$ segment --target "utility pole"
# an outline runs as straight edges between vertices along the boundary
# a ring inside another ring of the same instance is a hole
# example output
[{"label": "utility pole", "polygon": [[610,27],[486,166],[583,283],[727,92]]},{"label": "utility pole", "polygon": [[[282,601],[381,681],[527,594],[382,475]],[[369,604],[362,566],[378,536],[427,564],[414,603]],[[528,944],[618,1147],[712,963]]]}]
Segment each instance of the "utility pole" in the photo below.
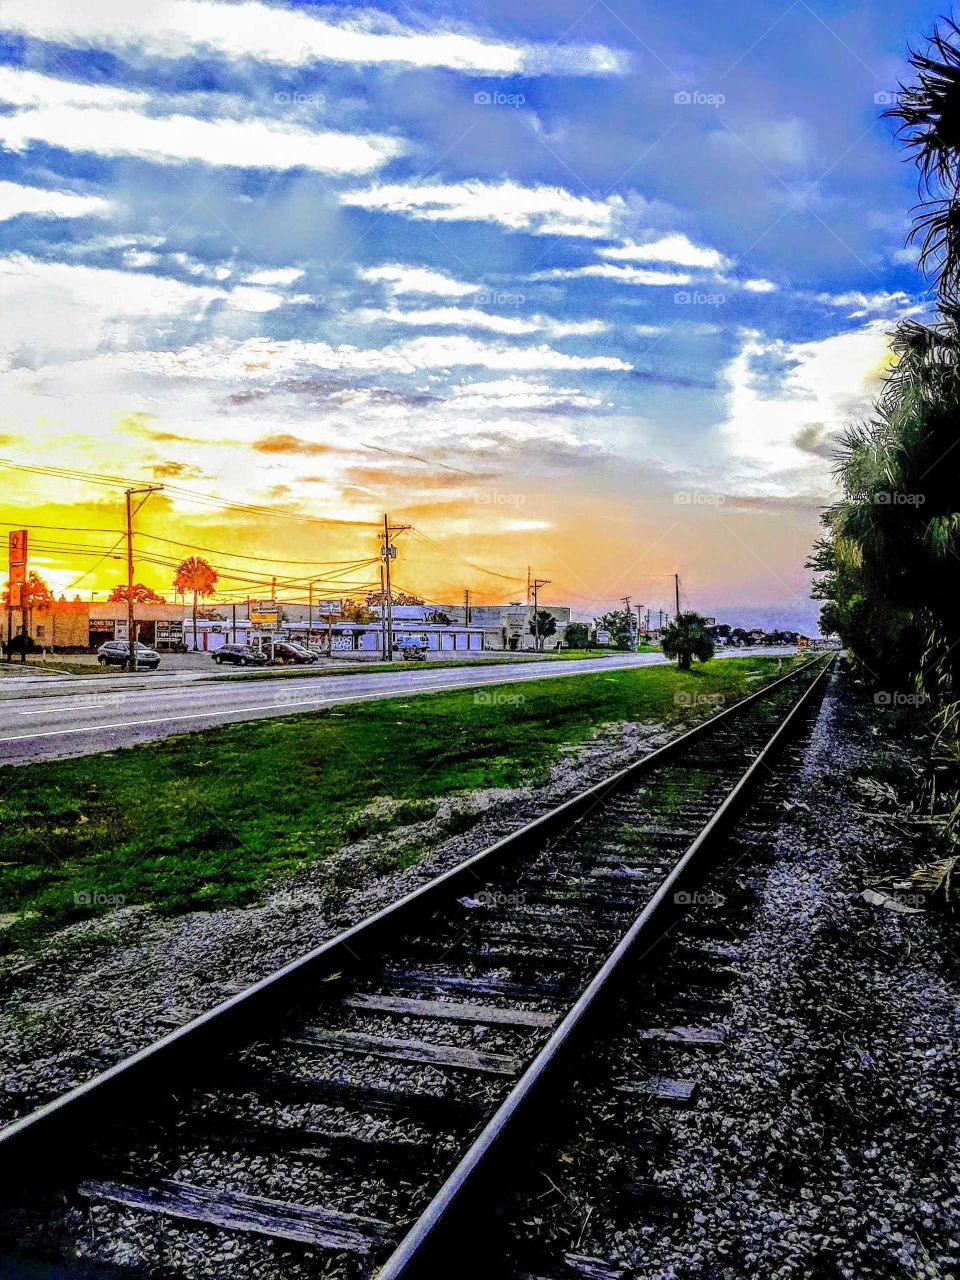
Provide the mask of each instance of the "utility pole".
[{"label": "utility pole", "polygon": [[538,595],[540,587],[548,585],[552,580],[542,580],[534,578],[532,585],[534,614],[534,623],[535,651],[540,652],[540,646],[538,606]]},{"label": "utility pole", "polygon": [[529,606],[531,601],[531,568],[528,564],[527,571],[527,577],[526,600],[527,605]]},{"label": "utility pole", "polygon": [[643,629],[642,614],[643,605],[637,604],[636,608],[637,612],[638,642],[639,644],[640,635]]},{"label": "utility pole", "polygon": [[236,645],[236,603],[232,603],[232,619],[231,642]]},{"label": "utility pole", "polygon": [[308,621],[307,644],[309,650],[310,641],[312,634],[313,612],[313,582],[309,582],[309,604]]},{"label": "utility pole", "polygon": [[470,602],[470,593],[469,589],[465,589],[465,626],[469,627],[471,623]]},{"label": "utility pole", "polygon": [[134,606],[134,580],[133,515],[131,499],[135,495],[143,494],[144,498],[137,508],[139,510],[152,492],[162,489],[162,485],[127,489],[125,493],[126,499],[126,526],[127,548],[128,588],[128,670],[135,673],[138,669],[137,659]]},{"label": "utility pole", "polygon": [[680,579],[679,574],[674,573],[675,587],[676,612],[678,617],[680,613]]},{"label": "utility pole", "polygon": [[385,628],[386,661],[393,661],[393,629],[391,563],[396,557],[397,550],[391,541],[391,534],[404,531],[411,527],[407,525],[391,526],[386,512],[384,518],[383,546],[380,551],[384,564],[385,610],[384,616]]}]

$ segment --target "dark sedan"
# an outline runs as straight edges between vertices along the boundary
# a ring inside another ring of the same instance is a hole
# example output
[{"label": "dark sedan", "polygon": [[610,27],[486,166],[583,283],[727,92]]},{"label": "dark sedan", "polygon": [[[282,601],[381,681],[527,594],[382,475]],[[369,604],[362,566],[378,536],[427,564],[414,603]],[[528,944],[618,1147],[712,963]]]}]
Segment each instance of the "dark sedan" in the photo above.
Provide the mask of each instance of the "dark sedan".
[{"label": "dark sedan", "polygon": [[317,654],[296,642],[275,642],[273,652],[274,660],[285,663],[289,662],[301,664],[313,663],[317,661]]},{"label": "dark sedan", "polygon": [[247,645],[233,644],[226,644],[212,654],[213,661],[219,665],[224,663],[242,666],[254,665],[259,666],[266,665],[269,660],[267,656]]},{"label": "dark sedan", "polygon": [[[97,651],[99,666],[117,665],[125,669],[130,665],[130,649],[127,641],[108,641],[99,647]],[[162,656],[156,651],[137,641],[136,646],[136,655],[137,667],[152,670],[157,670]]]}]

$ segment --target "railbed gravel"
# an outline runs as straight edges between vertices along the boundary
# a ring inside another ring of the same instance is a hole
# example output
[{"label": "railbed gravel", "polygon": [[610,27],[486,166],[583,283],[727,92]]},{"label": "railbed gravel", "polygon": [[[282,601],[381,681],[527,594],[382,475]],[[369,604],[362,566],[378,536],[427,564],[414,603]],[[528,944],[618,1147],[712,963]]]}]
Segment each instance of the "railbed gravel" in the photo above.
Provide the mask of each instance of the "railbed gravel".
[{"label": "railbed gravel", "polygon": [[678,1207],[661,1220],[635,1208],[607,1216],[596,1172],[622,1159],[622,1148],[603,1141],[604,1095],[601,1089],[589,1121],[576,1126],[578,1162],[561,1188],[569,1200],[547,1209],[532,1239],[621,1267],[630,1280],[923,1280],[956,1280],[960,1275],[960,1086],[956,1069],[960,1029],[960,964],[955,915],[905,915],[864,904],[859,892],[868,875],[907,869],[913,852],[897,823],[864,803],[861,785],[878,753],[896,760],[904,778],[918,770],[918,748],[890,733],[881,714],[846,682],[833,679],[778,824],[757,856],[747,855],[729,882],[740,926],[735,982],[722,994],[734,1003],[720,1022],[729,1034],[717,1054],[655,1053],[625,1033],[608,1068],[612,1076],[637,1079],[653,1069],[698,1081],[697,1106],[681,1113],[639,1101],[632,1110],[631,1129],[667,1133],[666,1154],[653,1162],[649,1176],[678,1193]]}]

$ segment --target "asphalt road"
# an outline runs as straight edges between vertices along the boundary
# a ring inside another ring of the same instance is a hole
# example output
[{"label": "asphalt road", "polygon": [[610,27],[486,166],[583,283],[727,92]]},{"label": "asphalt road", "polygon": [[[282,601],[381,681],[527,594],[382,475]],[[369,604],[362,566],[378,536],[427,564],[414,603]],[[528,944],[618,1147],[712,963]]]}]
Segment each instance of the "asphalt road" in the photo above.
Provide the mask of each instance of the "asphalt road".
[{"label": "asphalt road", "polygon": [[[341,704],[434,691],[452,690],[603,673],[611,670],[663,664],[662,654],[626,654],[597,659],[545,662],[504,662],[496,665],[420,671],[406,667],[393,672],[253,681],[176,681],[157,685],[138,681],[133,687],[111,679],[108,686],[81,681],[58,683],[56,692],[46,680],[20,692],[4,681],[5,693],[0,703],[0,764],[19,764],[96,753],[224,724],[311,711]],[[721,657],[749,657],[753,651],[739,650]],[[794,652],[786,649],[763,649],[765,655]]]}]

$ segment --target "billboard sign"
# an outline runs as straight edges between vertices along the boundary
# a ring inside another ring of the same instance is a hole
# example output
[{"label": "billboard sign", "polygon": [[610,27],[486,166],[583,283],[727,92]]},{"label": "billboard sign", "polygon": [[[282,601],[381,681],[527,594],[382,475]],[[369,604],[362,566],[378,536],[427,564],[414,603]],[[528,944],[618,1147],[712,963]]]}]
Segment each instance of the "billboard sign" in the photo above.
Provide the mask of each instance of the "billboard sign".
[{"label": "billboard sign", "polygon": [[250,621],[252,625],[257,626],[277,627],[279,623],[279,615],[278,610],[259,610],[253,609],[250,614]]},{"label": "billboard sign", "polygon": [[27,530],[16,530],[10,532],[8,536],[9,580],[9,604],[15,607],[21,607],[23,599],[23,587],[27,580],[28,536]]}]

